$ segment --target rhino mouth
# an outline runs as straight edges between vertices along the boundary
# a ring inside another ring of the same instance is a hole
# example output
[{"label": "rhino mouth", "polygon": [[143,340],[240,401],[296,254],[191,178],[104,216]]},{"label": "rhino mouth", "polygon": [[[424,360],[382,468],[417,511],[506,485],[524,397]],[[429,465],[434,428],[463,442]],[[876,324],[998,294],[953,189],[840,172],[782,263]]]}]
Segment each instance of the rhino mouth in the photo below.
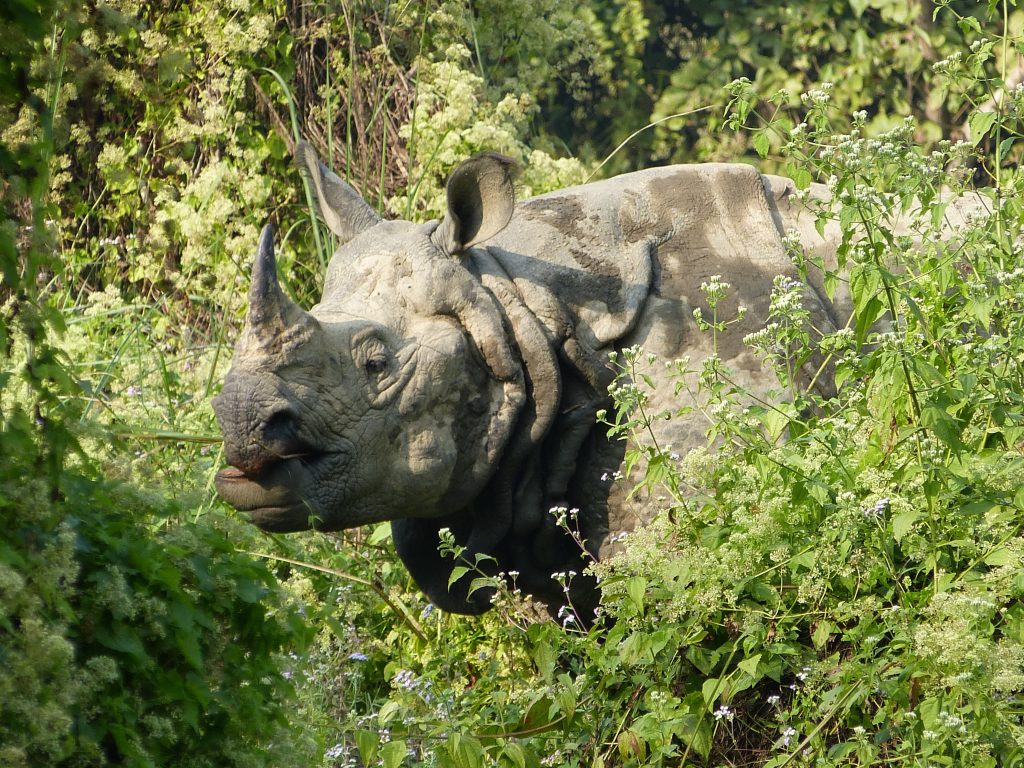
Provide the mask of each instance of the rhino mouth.
[{"label": "rhino mouth", "polygon": [[306,496],[303,489],[315,487],[319,476],[330,465],[336,466],[344,461],[340,454],[325,453],[284,459],[275,462],[258,474],[251,474],[232,466],[220,470],[215,477],[216,490],[223,500],[236,509],[247,514],[254,524],[266,531],[283,533],[307,530],[323,522],[317,504]]}]

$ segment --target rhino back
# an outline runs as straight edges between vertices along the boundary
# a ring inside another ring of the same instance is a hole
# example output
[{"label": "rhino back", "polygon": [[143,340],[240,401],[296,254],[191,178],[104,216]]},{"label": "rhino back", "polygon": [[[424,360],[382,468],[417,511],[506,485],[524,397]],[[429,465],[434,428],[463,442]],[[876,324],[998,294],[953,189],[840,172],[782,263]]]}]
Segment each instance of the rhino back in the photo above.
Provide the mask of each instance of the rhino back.
[{"label": "rhino back", "polygon": [[[638,172],[534,198],[519,205],[507,230],[488,244],[554,337],[559,339],[558,322],[570,325],[577,338],[602,357],[612,350],[636,344],[660,358],[650,371],[657,385],[648,412],[666,411],[674,414],[653,424],[653,439],[679,453],[707,444],[707,421],[699,411],[679,415],[687,395],[675,396],[670,373],[662,362],[687,357],[694,371],[715,352],[729,369],[735,383],[763,397],[779,387],[776,377],[743,342],[744,336],[765,326],[776,275],[799,279],[798,270],[782,244],[783,221],[766,180],[753,167],[736,164],[705,164],[669,167]],[[637,497],[627,500],[619,487],[610,489],[606,522],[608,532],[628,530],[647,518],[655,505]],[[730,285],[727,298],[717,306],[718,320],[733,320],[744,306],[744,318],[715,337],[700,330],[693,313],[698,307],[708,321],[715,316],[701,287],[717,276]],[[815,327],[825,330],[833,327],[829,304],[809,285],[804,298]],[[607,468],[602,461],[579,469],[595,484]],[[820,360],[810,362],[804,379],[809,380]]]}]

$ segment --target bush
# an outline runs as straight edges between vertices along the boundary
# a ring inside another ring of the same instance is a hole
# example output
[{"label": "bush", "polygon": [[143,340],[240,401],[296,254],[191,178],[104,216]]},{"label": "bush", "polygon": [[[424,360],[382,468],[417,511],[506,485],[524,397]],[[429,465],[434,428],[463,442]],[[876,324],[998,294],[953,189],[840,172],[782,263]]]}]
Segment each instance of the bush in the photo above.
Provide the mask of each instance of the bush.
[{"label": "bush", "polygon": [[[290,652],[301,651],[308,633],[304,623],[268,568],[235,549],[246,538],[213,514],[197,522],[178,522],[182,509],[103,478],[83,448],[84,393],[72,362],[60,346],[65,320],[51,291],[54,275],[63,275],[54,242],[47,186],[53,150],[53,116],[60,91],[42,52],[52,19],[68,9],[59,4],[16,4],[4,7],[5,51],[18,53],[0,67],[0,119],[21,123],[5,130],[0,159],[3,217],[0,221],[0,497],[0,764],[7,766],[243,766],[307,764],[312,746],[285,716],[295,698]],[[61,44],[74,45],[71,26]]]},{"label": "bush", "polygon": [[5,675],[0,682],[0,736],[4,765],[261,766],[305,765],[312,747],[288,718],[295,699],[293,672],[307,635],[306,623],[283,593],[273,573],[235,548],[245,534],[208,516],[200,524],[174,523],[164,505],[133,491],[70,471],[61,476],[58,499],[50,499],[43,483],[25,481],[22,465],[5,467],[0,518],[5,534],[0,556],[0,621]]}]

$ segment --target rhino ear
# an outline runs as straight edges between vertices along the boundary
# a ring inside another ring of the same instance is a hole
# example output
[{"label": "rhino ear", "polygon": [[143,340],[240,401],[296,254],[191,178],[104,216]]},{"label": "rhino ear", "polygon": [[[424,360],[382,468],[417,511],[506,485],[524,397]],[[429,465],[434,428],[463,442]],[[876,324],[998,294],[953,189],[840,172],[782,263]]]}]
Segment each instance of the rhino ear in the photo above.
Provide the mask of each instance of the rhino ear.
[{"label": "rhino ear", "polygon": [[382,219],[361,197],[358,193],[323,164],[311,146],[306,141],[300,141],[295,148],[296,161],[302,173],[313,184],[318,215],[344,244],[357,234],[375,225]]},{"label": "rhino ear", "polygon": [[496,153],[489,152],[478,155],[461,164],[451,175],[447,184],[448,213],[434,233],[434,243],[446,253],[456,254],[492,237],[503,229],[511,219],[515,202],[513,180],[516,165],[511,159]]}]

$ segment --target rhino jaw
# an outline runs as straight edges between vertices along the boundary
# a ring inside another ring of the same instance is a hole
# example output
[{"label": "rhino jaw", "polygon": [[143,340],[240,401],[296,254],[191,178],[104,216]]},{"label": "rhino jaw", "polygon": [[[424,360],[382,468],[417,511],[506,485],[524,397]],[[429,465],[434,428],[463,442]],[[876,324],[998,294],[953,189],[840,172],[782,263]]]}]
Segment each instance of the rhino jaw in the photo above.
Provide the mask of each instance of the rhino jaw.
[{"label": "rhino jaw", "polygon": [[324,482],[325,477],[334,474],[347,463],[341,454],[324,454],[316,456],[281,459],[259,474],[253,476],[232,465],[221,470],[215,475],[215,485],[218,495],[231,506],[248,515],[252,522],[265,531],[282,533],[325,528],[327,519],[317,503],[304,491]]}]

